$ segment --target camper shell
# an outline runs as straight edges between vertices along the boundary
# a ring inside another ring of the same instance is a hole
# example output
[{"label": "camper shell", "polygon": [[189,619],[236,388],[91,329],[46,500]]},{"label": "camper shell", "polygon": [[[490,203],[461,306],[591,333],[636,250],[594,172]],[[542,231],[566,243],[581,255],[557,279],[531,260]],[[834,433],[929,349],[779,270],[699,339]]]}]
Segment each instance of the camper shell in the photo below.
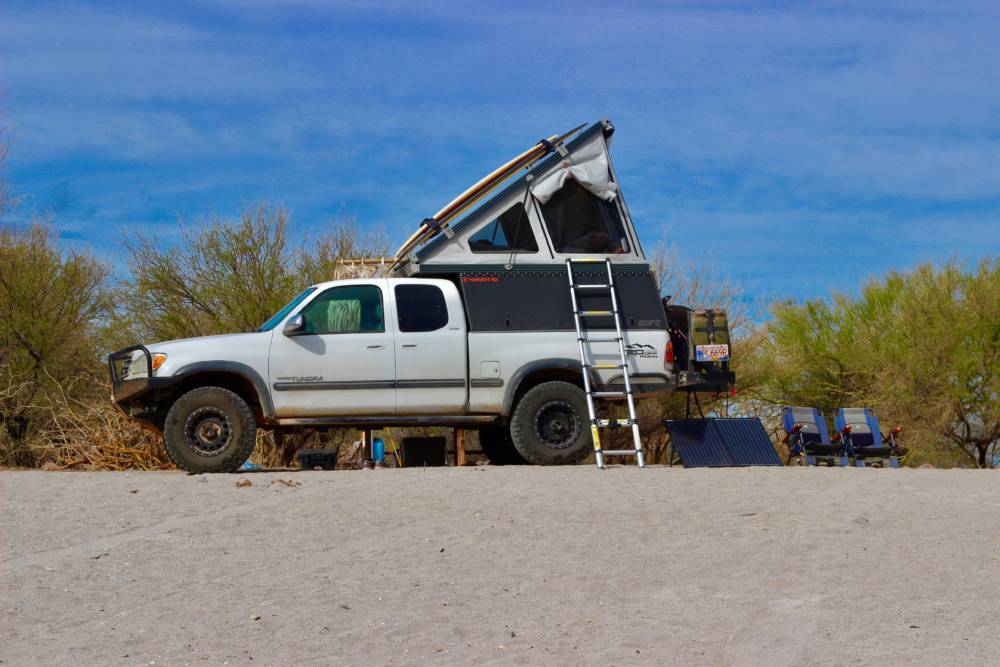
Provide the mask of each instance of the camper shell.
[{"label": "camper shell", "polygon": [[[584,128],[519,175],[485,198],[422,246],[396,258],[393,274],[402,276],[444,278],[454,281],[462,293],[470,332],[574,331],[573,310],[568,285],[567,260],[605,259],[611,262],[625,330],[668,329],[672,347],[672,372],[663,378],[670,388],[705,392],[727,391],[736,382],[728,360],[729,334],[725,311],[718,309],[695,309],[670,303],[660,297],[657,279],[648,263],[609,154],[615,128],[611,121],[603,119]],[[581,283],[605,282],[604,267],[596,264],[590,270],[574,272]],[[608,308],[607,296],[581,295],[579,306],[589,311]],[[614,321],[609,317],[588,323],[592,329],[611,329]],[[697,352],[699,347],[716,350],[714,359]]]},{"label": "camper shell", "polygon": [[[587,127],[440,233],[404,258],[394,273],[402,276],[447,278],[454,281],[462,292],[471,332],[528,331],[558,331],[574,329],[566,266],[568,259],[609,259],[613,265],[625,328],[666,328],[666,319],[655,282],[614,173],[608,149],[615,127],[604,119]],[[583,281],[600,282],[604,279],[604,265],[595,265],[592,270],[577,272]],[[607,306],[606,297],[585,297],[580,306],[595,310]],[[610,328],[611,318],[590,324],[595,328]]]}]

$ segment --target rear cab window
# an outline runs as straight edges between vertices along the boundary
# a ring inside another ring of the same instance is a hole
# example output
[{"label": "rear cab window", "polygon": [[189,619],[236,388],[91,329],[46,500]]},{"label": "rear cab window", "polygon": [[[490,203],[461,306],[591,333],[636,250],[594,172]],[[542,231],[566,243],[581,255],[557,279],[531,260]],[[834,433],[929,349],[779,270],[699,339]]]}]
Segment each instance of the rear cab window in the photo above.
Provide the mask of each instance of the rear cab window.
[{"label": "rear cab window", "polygon": [[442,291],[437,285],[404,284],[395,286],[394,290],[398,320],[399,331],[406,333],[435,331],[443,328],[448,324],[449,316],[446,301]]}]

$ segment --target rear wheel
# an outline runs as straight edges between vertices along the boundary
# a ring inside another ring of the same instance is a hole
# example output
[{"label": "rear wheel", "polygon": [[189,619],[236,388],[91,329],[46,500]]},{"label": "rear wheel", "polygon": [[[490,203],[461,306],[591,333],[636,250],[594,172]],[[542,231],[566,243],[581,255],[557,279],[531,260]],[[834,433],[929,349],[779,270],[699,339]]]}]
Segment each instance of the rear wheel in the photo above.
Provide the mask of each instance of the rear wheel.
[{"label": "rear wheel", "polygon": [[479,428],[479,440],[481,449],[492,465],[522,465],[527,463],[515,447],[508,426],[490,426]]},{"label": "rear wheel", "polygon": [[585,395],[582,389],[568,382],[551,381],[540,384],[526,392],[518,403],[512,416],[511,433],[515,448],[529,462],[540,465],[576,464],[584,460],[593,448]]},{"label": "rear wheel", "polygon": [[169,410],[164,425],[164,442],[167,453],[172,462],[183,470],[194,473],[229,472],[235,471],[249,458],[256,440],[256,420],[246,401],[232,391],[219,387],[200,387],[187,392],[178,399]]}]

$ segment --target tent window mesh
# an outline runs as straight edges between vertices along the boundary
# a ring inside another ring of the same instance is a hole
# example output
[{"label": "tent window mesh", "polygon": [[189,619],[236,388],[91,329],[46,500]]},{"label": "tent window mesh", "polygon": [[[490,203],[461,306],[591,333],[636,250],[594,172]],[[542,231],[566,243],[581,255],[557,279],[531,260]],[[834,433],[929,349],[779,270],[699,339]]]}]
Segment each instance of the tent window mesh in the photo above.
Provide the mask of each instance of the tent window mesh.
[{"label": "tent window mesh", "polygon": [[547,202],[541,205],[542,214],[555,250],[560,253],[582,253],[618,254],[628,252],[629,248],[619,211],[614,201],[608,202],[592,194],[574,180],[570,179]]},{"label": "tent window mesh", "polygon": [[487,224],[469,238],[469,248],[474,253],[499,252],[517,251],[533,253],[539,250],[527,216],[524,206],[518,203]]}]

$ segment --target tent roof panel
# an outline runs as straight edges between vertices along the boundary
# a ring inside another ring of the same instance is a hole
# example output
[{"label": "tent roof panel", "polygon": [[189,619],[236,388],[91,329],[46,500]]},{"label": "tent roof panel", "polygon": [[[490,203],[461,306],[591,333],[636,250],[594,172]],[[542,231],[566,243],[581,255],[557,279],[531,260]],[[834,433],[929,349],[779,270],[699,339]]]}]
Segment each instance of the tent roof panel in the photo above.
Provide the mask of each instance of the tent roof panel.
[{"label": "tent roof panel", "polygon": [[[511,182],[498,193],[462,216],[460,220],[449,226],[456,234],[470,224],[479,221],[480,213],[491,208],[504,199],[510,197],[512,193],[525,186],[529,175],[534,178],[557,164],[562,158],[559,152],[554,152],[541,160],[526,173]],[[606,138],[614,132],[613,124],[603,118],[584,129],[572,139],[566,142],[565,148],[571,152],[599,132],[604,132]],[[449,241],[446,235],[439,233],[438,235],[414,253],[418,260],[422,260]]]}]

